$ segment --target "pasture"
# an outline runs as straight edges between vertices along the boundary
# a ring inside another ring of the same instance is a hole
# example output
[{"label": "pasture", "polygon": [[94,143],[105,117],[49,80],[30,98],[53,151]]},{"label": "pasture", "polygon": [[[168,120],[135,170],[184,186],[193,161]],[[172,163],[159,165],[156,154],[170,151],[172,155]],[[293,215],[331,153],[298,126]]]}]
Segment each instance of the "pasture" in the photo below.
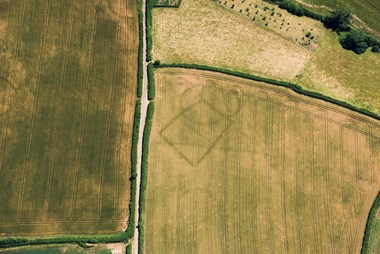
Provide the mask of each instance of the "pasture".
[{"label": "pasture", "polygon": [[[277,7],[261,0],[223,0],[219,1],[209,0],[184,0],[178,9],[168,8],[153,8],[153,58],[165,63],[189,63],[211,66],[288,81],[302,85],[306,89],[316,91],[365,109],[380,114],[380,94],[378,90],[379,82],[377,78],[380,74],[380,54],[369,52],[361,55],[342,49],[336,34],[323,28],[321,23],[306,17],[296,17]],[[307,32],[314,36],[312,40],[306,37]]]},{"label": "pasture", "polygon": [[130,152],[137,77],[138,35],[137,1],[129,0],[86,1],[72,0],[19,0],[5,1],[0,2],[0,25],[0,41],[2,48],[0,57],[0,235],[31,235],[109,233],[125,229],[128,216],[128,206],[130,195]]},{"label": "pasture", "polygon": [[323,9],[331,9],[344,8],[348,9],[353,12],[355,16],[354,23],[360,26],[365,26],[369,32],[375,35],[380,38],[380,2],[376,0],[298,0],[296,1],[310,8],[315,9],[320,12],[321,6],[328,7]]},{"label": "pasture", "polygon": [[380,127],[379,122],[341,107],[297,94],[284,88],[218,73],[175,68],[161,68],[155,71],[156,86],[155,109],[151,135],[144,221],[145,253],[360,253],[368,213],[380,189]]},{"label": "pasture", "polygon": [[300,73],[308,57],[308,51],[291,40],[263,28],[249,19],[230,11],[211,0],[184,0],[179,8],[153,8],[153,58],[166,63],[195,63],[229,69],[242,72],[259,74],[268,77],[275,77],[281,79],[291,79]]}]

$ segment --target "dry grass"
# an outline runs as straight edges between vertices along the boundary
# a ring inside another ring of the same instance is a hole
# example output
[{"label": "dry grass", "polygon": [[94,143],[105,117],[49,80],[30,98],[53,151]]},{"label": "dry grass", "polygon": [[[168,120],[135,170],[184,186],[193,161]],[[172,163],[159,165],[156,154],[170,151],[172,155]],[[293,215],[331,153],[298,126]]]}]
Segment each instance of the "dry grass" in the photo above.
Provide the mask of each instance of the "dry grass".
[{"label": "dry grass", "polygon": [[380,188],[380,127],[379,122],[337,106],[296,94],[285,89],[261,83],[209,72],[178,69],[159,69],[156,73],[156,107],[151,135],[145,221],[145,253],[359,253],[369,210]]},{"label": "dry grass", "polygon": [[0,235],[15,235],[70,234],[115,232],[125,228],[128,215],[130,152],[136,86],[138,34],[137,1],[131,0],[84,1],[60,0],[10,1],[0,3],[0,19],[7,22],[6,31],[0,35],[7,50],[0,57]]},{"label": "dry grass", "polygon": [[361,56],[349,51],[342,49],[334,32],[327,32],[320,42],[320,46],[315,54],[312,54],[300,78],[296,82],[301,84],[305,88],[317,91],[341,100],[347,101],[355,105],[369,109],[374,112],[380,114],[380,95],[379,90],[380,78],[380,54],[375,54],[369,51]]},{"label": "dry grass", "polygon": [[153,57],[164,62],[177,63],[195,63],[216,66],[244,72],[253,73],[284,79],[294,78],[302,69],[307,58],[307,50],[277,34],[258,26],[249,19],[235,14],[211,1],[205,0],[184,0],[179,9],[158,8],[153,10],[153,22],[154,26],[153,39]]}]

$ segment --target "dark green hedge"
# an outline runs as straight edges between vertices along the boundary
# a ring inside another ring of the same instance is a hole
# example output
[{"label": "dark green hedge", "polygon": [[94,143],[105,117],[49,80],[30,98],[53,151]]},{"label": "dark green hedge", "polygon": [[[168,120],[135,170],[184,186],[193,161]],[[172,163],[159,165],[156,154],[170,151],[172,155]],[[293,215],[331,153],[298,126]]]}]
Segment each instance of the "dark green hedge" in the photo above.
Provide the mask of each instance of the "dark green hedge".
[{"label": "dark green hedge", "polygon": [[16,237],[8,238],[4,239],[0,239],[0,248],[6,248],[20,246],[33,245],[56,244],[65,244],[69,243],[73,244],[77,244],[84,247],[87,243],[91,244],[102,243],[108,243],[125,242],[129,239],[125,232],[118,232],[118,233],[107,235],[95,235],[73,236],[65,236],[45,238],[38,238]]},{"label": "dark green hedge", "polygon": [[145,209],[145,194],[147,182],[148,168],[149,143],[151,129],[154,111],[154,102],[150,102],[148,106],[143,138],[142,156],[141,175],[140,191],[139,208],[139,222],[138,226],[139,234],[139,242],[138,251],[140,254],[144,253],[144,218],[143,220]]},{"label": "dark green hedge", "polygon": [[147,0],[146,5],[146,40],[147,54],[146,59],[148,62],[152,60],[152,22],[153,24],[152,17],[152,10],[154,6],[153,0]]},{"label": "dark green hedge", "polygon": [[151,62],[150,64],[149,62],[147,70],[148,72],[148,98],[149,100],[153,100],[155,97],[155,88],[154,71],[154,66]]},{"label": "dark green hedge", "polygon": [[128,246],[127,244],[126,250],[126,254],[133,254],[133,251],[132,244],[131,242]]},{"label": "dark green hedge", "polygon": [[143,63],[144,59],[143,44],[144,39],[143,30],[143,19],[142,4],[142,0],[138,0],[138,21],[139,37],[138,56],[138,69],[137,78],[138,76],[137,85],[137,97],[141,99],[142,93],[142,89],[143,83],[142,85],[143,79]]},{"label": "dark green hedge", "polygon": [[281,81],[249,74],[239,72],[220,68],[194,64],[161,64],[156,66],[156,68],[172,67],[192,69],[203,70],[217,72],[239,77],[257,81],[259,81],[274,85],[285,87],[290,89],[299,94],[305,95],[310,97],[315,98],[341,106],[373,118],[379,120],[380,120],[380,116],[376,114],[365,109],[359,108],[347,103],[324,95],[319,93],[306,90],[304,90],[301,86],[287,82]]},{"label": "dark green hedge", "polygon": [[154,7],[157,8],[179,8],[182,2],[182,0],[179,0],[177,4],[175,5],[171,5],[165,4],[167,5],[163,4],[161,5],[157,4],[154,4]]},{"label": "dark green hedge", "polygon": [[128,225],[126,231],[129,239],[133,238],[135,226],[135,212],[136,206],[135,208],[136,196],[136,178],[137,174],[138,146],[139,133],[141,113],[141,102],[139,98],[136,103],[134,118],[133,132],[132,136],[131,157],[131,175],[130,179],[131,185],[131,189],[129,208],[129,215],[130,213]]},{"label": "dark green hedge", "polygon": [[361,250],[361,254],[366,254],[368,250],[368,248],[370,237],[370,233],[374,223],[375,223],[375,216],[377,212],[380,208],[380,192],[379,192],[375,200],[369,213],[367,222],[365,232],[363,239],[362,249]]}]

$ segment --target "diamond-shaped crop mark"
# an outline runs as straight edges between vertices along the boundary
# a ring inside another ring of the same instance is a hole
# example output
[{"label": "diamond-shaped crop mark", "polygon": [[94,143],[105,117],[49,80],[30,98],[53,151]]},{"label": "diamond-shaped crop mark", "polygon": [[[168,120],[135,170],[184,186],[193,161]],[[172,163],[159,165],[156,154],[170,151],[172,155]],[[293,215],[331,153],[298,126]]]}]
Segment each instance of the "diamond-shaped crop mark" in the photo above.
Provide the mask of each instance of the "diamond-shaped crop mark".
[{"label": "diamond-shaped crop mark", "polygon": [[160,135],[167,143],[171,145],[176,152],[188,162],[192,165],[196,165],[202,161],[207,156],[226,130],[227,125],[225,116],[213,108],[210,104],[203,100],[201,100],[194,105],[188,107],[175,117],[161,130]]}]

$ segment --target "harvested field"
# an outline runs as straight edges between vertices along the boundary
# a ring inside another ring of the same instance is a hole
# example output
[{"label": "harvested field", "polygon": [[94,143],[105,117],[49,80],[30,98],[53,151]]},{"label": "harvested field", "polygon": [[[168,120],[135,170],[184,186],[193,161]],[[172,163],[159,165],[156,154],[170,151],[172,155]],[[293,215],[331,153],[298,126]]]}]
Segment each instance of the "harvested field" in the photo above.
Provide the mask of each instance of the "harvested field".
[{"label": "harvested field", "polygon": [[240,16],[220,6],[211,0],[184,0],[179,8],[153,8],[153,58],[166,63],[193,63],[214,66],[249,73],[254,73],[270,77],[275,77],[281,79],[291,79],[301,72],[308,57],[308,51],[290,40],[283,37],[271,31],[264,29],[250,20]]},{"label": "harvested field", "polygon": [[128,216],[131,135],[136,96],[138,39],[137,1],[131,0],[84,1],[74,0],[13,0],[0,2],[0,24],[6,24],[5,32],[0,31],[0,42],[4,43],[0,57],[0,234],[4,236],[13,235],[31,235],[95,233],[107,233],[125,229]]},{"label": "harvested field", "polygon": [[296,94],[284,88],[212,72],[167,68],[161,68],[155,72],[156,84],[155,111],[151,136],[145,210],[145,253],[360,253],[361,246],[369,211],[380,189],[380,127],[379,122],[335,105]]}]

